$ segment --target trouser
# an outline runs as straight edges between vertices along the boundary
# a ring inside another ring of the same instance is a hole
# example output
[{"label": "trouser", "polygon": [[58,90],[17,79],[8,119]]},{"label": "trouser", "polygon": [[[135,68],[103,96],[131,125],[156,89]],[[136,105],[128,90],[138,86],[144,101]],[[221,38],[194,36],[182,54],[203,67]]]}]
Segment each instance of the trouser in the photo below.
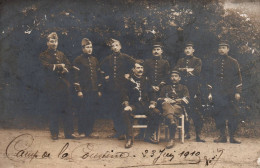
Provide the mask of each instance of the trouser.
[{"label": "trouser", "polygon": [[177,122],[179,121],[179,117],[183,114],[183,107],[177,104],[163,103],[162,106],[163,111],[163,115],[165,119],[165,124],[168,125],[170,135],[170,139],[175,139],[175,135],[177,126]]},{"label": "trouser", "polygon": [[220,131],[220,135],[223,137],[226,137],[225,131],[226,127],[226,120],[228,120],[228,124],[229,134],[231,138],[233,138],[236,131],[239,123],[238,114],[238,107],[232,103],[230,101],[230,103],[224,106],[217,106],[219,105],[215,104],[215,111],[213,115],[213,116],[215,120],[217,129]]},{"label": "trouser", "polygon": [[122,113],[122,99],[120,91],[111,91],[106,93],[105,92],[105,96],[103,104],[103,109],[105,106],[109,112],[114,124],[114,129],[116,130],[116,134],[121,135],[125,134],[125,130]]},{"label": "trouser", "polygon": [[186,109],[188,116],[188,120],[185,120],[185,133],[189,134],[190,124],[190,119],[192,119],[195,127],[196,136],[198,136],[202,133],[201,132],[203,125],[203,119],[200,109],[201,111],[201,102],[199,97],[195,98],[194,99],[194,95],[190,100],[190,104],[188,108],[186,108]]},{"label": "trouser", "polygon": [[99,103],[98,92],[96,91],[90,91],[88,92],[83,92],[83,98],[81,101],[81,106],[79,111],[78,120],[78,130],[79,134],[85,133],[83,134],[88,135],[92,133],[96,117],[98,110]]},{"label": "trouser", "polygon": [[50,109],[49,114],[49,122],[50,120],[49,127],[50,131],[52,135],[58,135],[59,133],[59,120],[61,117],[63,125],[64,129],[64,135],[67,136],[72,134],[74,130],[73,129],[73,116],[70,107],[70,101],[69,92],[68,94],[67,90],[60,90],[58,91],[50,91],[48,92],[49,108]]},{"label": "trouser", "polygon": [[[147,128],[147,135],[148,137],[157,129],[159,125],[159,121],[160,111],[157,109],[149,109],[147,105],[140,102],[138,102],[131,106],[133,110],[131,111],[124,111],[123,109],[123,114],[124,122],[126,130],[126,135],[127,139],[131,139],[129,138],[133,137],[133,131],[132,126],[134,121],[133,120],[133,115],[137,114],[140,115],[147,115],[147,121],[143,120],[140,120],[139,123],[140,124],[144,125],[143,124],[147,123],[148,127]],[[144,131],[142,128],[139,134],[144,135]]]}]

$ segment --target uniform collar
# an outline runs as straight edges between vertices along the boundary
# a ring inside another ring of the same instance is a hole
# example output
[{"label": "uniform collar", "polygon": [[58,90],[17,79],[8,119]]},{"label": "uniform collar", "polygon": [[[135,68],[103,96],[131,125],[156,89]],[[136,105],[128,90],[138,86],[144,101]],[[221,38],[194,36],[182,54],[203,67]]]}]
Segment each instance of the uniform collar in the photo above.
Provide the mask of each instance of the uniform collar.
[{"label": "uniform collar", "polygon": [[86,58],[93,56],[90,54],[83,53],[83,57],[87,57]]},{"label": "uniform collar", "polygon": [[162,56],[153,56],[153,59],[156,60],[161,60],[162,58]]},{"label": "uniform collar", "polygon": [[58,50],[55,50],[47,49],[47,52],[51,54],[53,54],[57,53]]},{"label": "uniform collar", "polygon": [[175,83],[177,84],[172,84],[171,87],[173,88],[177,88],[179,84],[180,83]]}]

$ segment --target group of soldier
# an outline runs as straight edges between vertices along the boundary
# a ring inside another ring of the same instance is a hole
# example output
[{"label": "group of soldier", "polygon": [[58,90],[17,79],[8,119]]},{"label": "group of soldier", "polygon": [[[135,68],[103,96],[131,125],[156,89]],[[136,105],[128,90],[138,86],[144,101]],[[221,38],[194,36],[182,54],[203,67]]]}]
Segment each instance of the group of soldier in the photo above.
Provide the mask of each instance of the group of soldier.
[{"label": "group of soldier", "polygon": [[[50,118],[50,130],[52,139],[57,141],[59,132],[59,117],[63,120],[65,138],[71,139],[75,138],[73,126],[73,117],[69,107],[70,83],[68,79],[69,74],[73,76],[75,90],[77,95],[81,100],[81,105],[78,117],[78,132],[80,137],[88,137],[92,132],[101,95],[105,100],[106,108],[112,112],[112,117],[116,134],[111,137],[122,139],[126,139],[125,149],[133,146],[133,116],[137,114],[144,114],[148,117],[146,122],[147,126],[146,133],[142,129],[136,137],[152,143],[159,143],[155,135],[160,122],[165,122],[169,129],[169,139],[166,148],[172,148],[175,143],[175,134],[179,117],[184,114],[185,117],[193,120],[195,128],[197,142],[205,142],[200,136],[203,124],[203,117],[201,113],[201,99],[199,79],[202,67],[202,63],[201,59],[194,56],[194,45],[190,42],[186,43],[184,50],[185,56],[180,58],[175,66],[171,68],[168,61],[162,58],[163,52],[163,47],[161,43],[155,43],[152,47],[152,52],[151,57],[145,60],[135,59],[128,55],[121,52],[121,43],[117,40],[111,39],[108,44],[111,48],[112,54],[106,57],[99,63],[96,57],[92,55],[93,46],[91,41],[86,38],[82,39],[82,49],[83,53],[74,60],[72,65],[63,53],[57,50],[58,42],[58,34],[54,32],[47,35],[47,43],[48,49],[39,55],[40,60],[46,72],[46,84],[48,99],[51,103]],[[235,102],[239,101],[242,85],[241,75],[238,62],[232,57],[228,56],[229,48],[228,42],[219,42],[218,54],[212,63],[211,68],[208,72],[207,86],[209,91],[208,98],[214,105],[214,112],[213,117],[215,120],[217,129],[220,131],[220,137],[214,141],[223,143],[227,142],[227,138],[225,130],[226,126],[226,120],[228,120],[228,124],[230,139],[230,143],[241,143],[233,138],[238,125],[237,115],[238,110]],[[185,120],[185,138],[190,139],[189,128],[189,120]]]}]

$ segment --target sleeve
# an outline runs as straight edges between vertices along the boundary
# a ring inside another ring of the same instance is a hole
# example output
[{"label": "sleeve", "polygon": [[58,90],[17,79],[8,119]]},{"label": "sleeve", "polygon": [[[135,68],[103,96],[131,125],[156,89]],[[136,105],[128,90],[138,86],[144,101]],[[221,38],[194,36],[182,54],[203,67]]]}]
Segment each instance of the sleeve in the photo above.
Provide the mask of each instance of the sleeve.
[{"label": "sleeve", "polygon": [[170,66],[168,61],[166,59],[165,63],[164,67],[165,65],[165,69],[163,70],[165,70],[164,75],[164,79],[161,83],[163,82],[164,84],[163,85],[167,83],[169,77],[170,71]]},{"label": "sleeve", "polygon": [[47,69],[49,71],[54,71],[54,66],[56,65],[49,63],[49,61],[45,54],[40,54],[39,58],[41,63],[45,69]]},{"label": "sleeve", "polygon": [[79,64],[78,57],[73,61],[73,67],[76,67],[73,69],[76,69],[72,72],[74,72],[74,85],[75,89],[77,92],[81,92],[82,91],[80,85],[79,76],[80,70],[79,66],[80,68]]},{"label": "sleeve", "polygon": [[100,66],[100,71],[102,75],[102,76],[106,76],[109,75],[108,68],[108,64],[109,56],[106,57],[101,61]]},{"label": "sleeve", "polygon": [[155,93],[154,89],[152,89],[151,81],[150,81],[148,77],[146,80],[146,92],[148,93],[148,97],[149,97],[151,103],[156,103],[156,91]]},{"label": "sleeve", "polygon": [[161,90],[159,95],[159,99],[158,97],[157,102],[161,104],[162,102],[163,104],[164,98],[166,98],[166,92],[167,94],[166,86],[164,86]]},{"label": "sleeve", "polygon": [[124,103],[121,103],[125,106],[128,106],[129,104],[129,95],[128,97],[129,93],[129,81],[126,79],[124,79],[125,81],[121,83],[124,83],[124,87],[122,87],[121,92],[122,102]]},{"label": "sleeve", "polygon": [[242,91],[242,80],[241,73],[239,65],[237,61],[235,61],[234,64],[234,82],[236,87],[236,91],[237,93],[241,93]]},{"label": "sleeve", "polygon": [[182,76],[187,76],[187,71],[180,68],[184,68],[182,67],[183,63],[183,58],[180,58],[177,62],[174,68],[172,69],[179,71],[180,72]]},{"label": "sleeve", "polygon": [[147,77],[148,77],[149,66],[148,65],[147,60],[145,60],[144,63],[144,71],[143,75]]},{"label": "sleeve", "polygon": [[182,103],[185,104],[189,104],[189,100],[190,98],[188,88],[185,86],[183,86],[183,92]]},{"label": "sleeve", "polygon": [[198,59],[195,63],[193,74],[196,76],[199,76],[201,72],[202,64],[202,63],[201,59]]}]

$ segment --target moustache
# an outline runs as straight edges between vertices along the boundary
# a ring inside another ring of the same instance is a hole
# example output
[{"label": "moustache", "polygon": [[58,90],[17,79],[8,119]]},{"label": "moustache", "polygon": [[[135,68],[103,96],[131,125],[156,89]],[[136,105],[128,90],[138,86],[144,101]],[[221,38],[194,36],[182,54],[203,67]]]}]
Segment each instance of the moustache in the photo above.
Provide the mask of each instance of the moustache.
[{"label": "moustache", "polygon": [[143,73],[142,69],[141,71],[138,71],[138,73]]}]

